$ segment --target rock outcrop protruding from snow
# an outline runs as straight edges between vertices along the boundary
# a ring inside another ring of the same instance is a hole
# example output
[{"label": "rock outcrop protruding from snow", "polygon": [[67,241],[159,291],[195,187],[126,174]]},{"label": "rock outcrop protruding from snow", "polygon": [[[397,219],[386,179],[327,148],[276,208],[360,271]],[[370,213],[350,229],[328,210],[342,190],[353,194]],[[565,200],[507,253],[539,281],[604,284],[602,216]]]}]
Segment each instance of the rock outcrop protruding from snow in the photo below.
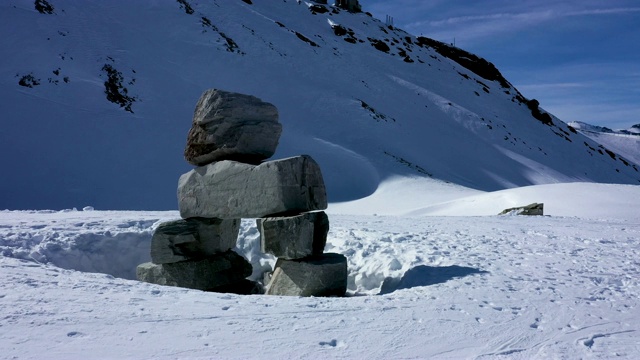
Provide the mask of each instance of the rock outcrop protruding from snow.
[{"label": "rock outcrop protruding from snow", "polygon": [[528,205],[520,207],[516,207],[503,210],[499,215],[511,214],[520,215],[535,215],[542,216],[543,212],[544,204],[542,203],[533,203]]},{"label": "rock outcrop protruding from snow", "polygon": [[266,294],[271,295],[298,296],[344,296],[347,286],[347,259],[343,255],[332,253],[327,253],[320,256],[308,258],[301,260],[294,260],[278,259],[268,288]]},{"label": "rock outcrop protruding from snow", "polygon": [[219,254],[200,260],[185,261],[167,264],[155,264],[150,262],[142,264],[137,267],[137,276],[138,280],[161,285],[174,286],[202,290],[209,290],[243,281],[247,277],[252,274],[252,266],[246,259],[231,250],[226,252]]},{"label": "rock outcrop protruding from snow", "polygon": [[196,106],[193,118],[192,126],[188,134],[184,155],[186,160],[193,165],[200,166],[216,161],[225,160],[234,160],[251,163],[257,163],[272,156],[276,150],[282,129],[281,125],[278,120],[278,112],[276,107],[253,96],[213,89],[204,92]]},{"label": "rock outcrop protruding from snow", "polygon": [[298,259],[307,257],[313,255],[321,255],[326,244],[327,234],[329,230],[329,221],[325,212],[321,211],[319,212],[312,212],[289,217],[277,217],[258,219],[257,226],[261,235],[261,248],[263,252],[272,254],[280,258],[287,259]]},{"label": "rock outcrop protruding from snow", "polygon": [[234,161],[221,161],[197,168],[181,176],[178,187],[178,200],[180,213],[183,218],[200,217],[230,219],[263,217],[281,213],[299,213],[305,211],[322,210],[327,208],[327,200],[325,186],[319,166],[311,157],[303,155],[296,157],[262,163],[258,166]]},{"label": "rock outcrop protruding from snow", "polygon": [[192,259],[200,259],[230,250],[236,245],[240,224],[240,219],[232,219],[228,220],[200,218],[191,218],[184,220],[178,220],[160,224],[154,233],[151,243],[151,259],[153,263],[158,264],[172,263]]}]

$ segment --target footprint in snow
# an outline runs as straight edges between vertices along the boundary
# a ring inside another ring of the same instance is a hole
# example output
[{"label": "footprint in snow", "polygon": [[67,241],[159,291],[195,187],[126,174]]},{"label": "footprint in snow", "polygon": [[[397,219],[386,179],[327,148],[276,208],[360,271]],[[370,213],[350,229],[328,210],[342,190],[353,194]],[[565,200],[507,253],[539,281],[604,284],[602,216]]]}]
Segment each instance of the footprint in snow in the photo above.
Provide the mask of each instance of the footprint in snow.
[{"label": "footprint in snow", "polygon": [[332,340],[328,342],[324,341],[319,342],[319,346],[320,345],[324,347],[343,347],[344,345],[344,343],[335,339],[332,339]]}]

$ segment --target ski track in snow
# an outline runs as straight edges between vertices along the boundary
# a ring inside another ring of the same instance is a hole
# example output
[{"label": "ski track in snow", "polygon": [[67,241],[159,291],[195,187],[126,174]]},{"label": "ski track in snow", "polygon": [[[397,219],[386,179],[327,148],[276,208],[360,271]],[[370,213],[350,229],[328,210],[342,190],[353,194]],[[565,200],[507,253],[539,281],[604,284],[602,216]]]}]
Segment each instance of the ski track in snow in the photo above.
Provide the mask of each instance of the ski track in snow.
[{"label": "ski track in snow", "polygon": [[[177,218],[177,212],[24,212],[0,211],[0,340],[5,358],[27,358],[74,359],[90,354],[95,358],[378,358],[592,358],[635,358],[640,352],[639,332],[640,222],[629,220],[586,220],[578,218],[498,216],[476,217],[413,217],[332,215],[327,251],[345,254],[349,261],[349,298],[313,298],[250,296],[210,293],[143,283],[85,270],[85,258],[110,268],[108,272],[124,274],[122,254],[130,252],[129,262],[147,251],[152,231],[159,222]],[[237,251],[263,270],[272,265],[273,258],[259,253],[258,234],[252,220],[243,220]]]}]

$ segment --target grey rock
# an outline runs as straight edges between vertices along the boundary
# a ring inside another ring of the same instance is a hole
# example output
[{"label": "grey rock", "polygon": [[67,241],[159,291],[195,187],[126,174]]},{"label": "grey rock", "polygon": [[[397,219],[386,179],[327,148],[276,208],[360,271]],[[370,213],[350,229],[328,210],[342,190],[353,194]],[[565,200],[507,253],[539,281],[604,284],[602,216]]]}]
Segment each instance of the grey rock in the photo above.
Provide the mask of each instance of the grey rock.
[{"label": "grey rock", "polygon": [[253,165],[232,161],[221,161],[197,168],[181,176],[178,185],[178,202],[181,218],[199,217],[229,219],[266,217],[270,215],[301,212],[326,209],[327,205],[326,191],[319,165],[310,157],[306,155],[266,162],[259,165]]},{"label": "grey rock", "polygon": [[322,255],[299,260],[294,260],[278,259],[276,263],[275,269],[268,287],[266,294],[271,295],[298,296],[345,296],[347,285],[347,260],[343,255],[332,253],[327,253]]},{"label": "grey rock", "polygon": [[276,107],[253,96],[213,89],[204,92],[196,105],[192,125],[187,137],[187,143],[184,153],[185,159],[193,165],[200,166],[216,161],[225,160],[234,160],[252,163],[257,163],[272,156],[276,149],[282,129],[281,125],[278,121],[278,112]]},{"label": "grey rock", "polygon": [[262,282],[265,287],[268,286],[271,280],[273,273],[273,271],[266,271],[268,272],[264,272],[262,276]]},{"label": "grey rock", "polygon": [[158,264],[172,263],[192,259],[201,259],[221,252],[225,252],[235,247],[240,225],[240,219],[231,219],[227,220],[202,218],[191,218],[189,219],[166,222],[158,226],[152,238],[151,245],[151,259],[153,263]]},{"label": "grey rock", "polygon": [[511,214],[522,215],[532,215],[543,216],[543,211],[544,203],[533,203],[528,205],[520,207],[516,207],[503,210],[499,215]]},{"label": "grey rock", "polygon": [[298,259],[307,257],[313,255],[321,255],[324,249],[329,229],[329,220],[326,214],[322,211],[318,212],[305,213],[300,215],[288,217],[277,217],[258,219],[256,221],[258,229],[261,235],[261,247],[263,252],[270,253],[280,258],[289,259]]},{"label": "grey rock", "polygon": [[136,270],[138,280],[155,284],[180,287],[203,290],[208,290],[239,282],[252,274],[252,265],[245,259],[233,251],[229,251],[200,260],[192,260],[166,264],[154,264],[150,262],[139,265]]}]

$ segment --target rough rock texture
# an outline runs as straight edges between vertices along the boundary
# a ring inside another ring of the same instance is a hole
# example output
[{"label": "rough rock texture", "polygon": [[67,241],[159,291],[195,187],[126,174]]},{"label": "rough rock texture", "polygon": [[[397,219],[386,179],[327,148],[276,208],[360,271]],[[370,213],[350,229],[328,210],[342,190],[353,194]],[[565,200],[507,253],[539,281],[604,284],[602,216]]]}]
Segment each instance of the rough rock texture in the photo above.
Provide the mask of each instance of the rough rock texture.
[{"label": "rough rock texture", "polygon": [[200,166],[216,161],[225,160],[234,160],[251,163],[257,163],[272,156],[276,149],[282,129],[281,125],[278,121],[278,112],[276,107],[253,96],[211,89],[204,92],[196,106],[191,129],[188,134],[186,147],[184,153],[185,159],[193,165]]},{"label": "rough rock texture", "polygon": [[302,296],[345,296],[347,285],[347,259],[343,255],[332,253],[327,253],[320,256],[316,256],[300,260],[292,260],[278,259],[269,285],[266,294],[271,295]]},{"label": "rough rock texture", "polygon": [[167,222],[158,226],[152,238],[151,245],[151,259],[153,263],[158,264],[172,263],[192,259],[201,259],[221,252],[225,252],[235,247],[240,225],[240,219],[232,219],[228,220],[200,218],[190,218],[190,219]]},{"label": "rough rock texture", "polygon": [[256,220],[257,226],[261,236],[261,247],[263,252],[270,253],[280,258],[291,259],[299,259],[313,255],[321,255],[324,249],[329,229],[329,220],[326,214],[322,211],[318,212],[306,213],[300,215],[288,217],[266,218]]},{"label": "rough rock texture", "polygon": [[197,168],[181,176],[178,185],[178,201],[181,218],[200,217],[229,219],[266,217],[270,215],[301,212],[326,209],[327,205],[326,191],[319,166],[311,157],[303,155],[295,157],[263,163],[257,166],[233,161],[221,161]]},{"label": "rough rock texture", "polygon": [[518,215],[536,215],[543,216],[543,211],[544,203],[533,203],[526,206],[520,207],[511,208],[503,210],[499,215],[514,213]]},{"label": "rough rock texture", "polygon": [[193,260],[167,264],[154,264],[150,262],[139,265],[136,270],[138,280],[155,284],[180,287],[203,290],[208,290],[243,281],[247,277],[251,275],[252,271],[252,266],[246,259],[231,250],[202,260]]}]

